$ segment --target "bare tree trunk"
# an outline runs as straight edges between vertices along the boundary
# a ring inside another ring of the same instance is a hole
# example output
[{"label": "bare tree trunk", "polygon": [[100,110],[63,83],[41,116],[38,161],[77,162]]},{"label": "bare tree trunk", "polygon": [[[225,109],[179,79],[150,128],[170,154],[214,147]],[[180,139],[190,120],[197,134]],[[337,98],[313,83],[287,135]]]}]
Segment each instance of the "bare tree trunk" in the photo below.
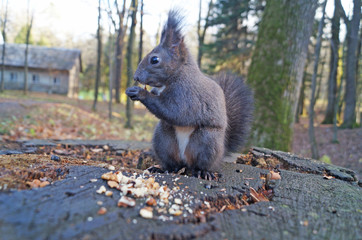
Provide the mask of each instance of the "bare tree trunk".
[{"label": "bare tree trunk", "polygon": [[[339,143],[338,138],[337,116],[338,110],[338,105],[342,91],[343,83],[343,77],[341,77],[340,85],[338,88],[336,99],[334,103],[334,107],[333,114],[334,112],[333,119],[333,134],[332,143]],[[331,43],[332,52],[334,55],[338,55],[338,50],[335,45],[333,40]],[[334,60],[333,65],[331,70],[334,74],[334,72],[337,72],[338,66],[338,62]],[[335,56],[331,56],[331,58],[337,59],[339,58]]]},{"label": "bare tree trunk", "polygon": [[[33,18],[34,16],[32,12],[30,19],[30,23],[28,20],[28,23],[26,35],[26,45],[25,52],[24,69],[24,94],[27,95],[28,91],[28,60],[29,42],[30,36],[33,22]],[[30,1],[28,0],[28,17],[29,19],[30,9]]]},{"label": "bare tree trunk", "polygon": [[[361,17],[361,0],[354,0],[353,15],[351,20],[348,19],[344,10],[342,6],[340,7],[342,16],[347,27],[347,37],[346,35],[347,43],[346,70],[345,68],[346,76],[345,101],[345,105],[343,122],[342,127],[345,128],[353,128],[356,123],[356,115],[355,111],[356,105],[356,76],[357,68],[356,70],[358,39],[358,35]],[[341,5],[339,0],[339,5]]]},{"label": "bare tree trunk", "polygon": [[98,20],[97,39],[97,55],[96,72],[95,91],[94,96],[94,100],[92,108],[93,111],[96,111],[96,107],[98,98],[99,85],[101,80],[101,66],[102,46],[102,39],[100,22],[101,18],[101,0],[99,0],[98,11]]},{"label": "bare tree trunk", "polygon": [[204,44],[206,32],[209,26],[209,24],[211,12],[213,5],[213,0],[210,0],[208,7],[208,11],[205,19],[205,23],[201,31],[201,23],[202,15],[201,17],[202,5],[202,0],[200,0],[199,5],[199,15],[197,31],[198,35],[198,53],[197,62],[200,69],[201,67],[201,63],[202,61]]},{"label": "bare tree trunk", "polygon": [[115,5],[116,5],[119,24],[117,32],[116,48],[115,61],[115,97],[116,103],[120,103],[121,101],[121,97],[120,90],[121,92],[122,74],[123,59],[124,39],[125,35],[127,31],[127,18],[125,23],[124,24],[124,19],[126,11],[126,0],[123,1],[122,11],[120,11],[117,0],[115,0]]},{"label": "bare tree trunk", "polygon": [[114,40],[111,31],[111,26],[109,29],[109,69],[109,103],[108,107],[109,111],[109,120],[113,119],[112,118],[112,113],[113,95],[113,84],[114,78],[113,80],[114,73],[114,55]]},{"label": "bare tree trunk", "polygon": [[[304,94],[305,88],[305,75],[303,78],[301,87],[299,97],[297,109],[295,118],[295,122],[298,123],[299,123],[299,119],[300,115],[303,115],[304,110],[304,106],[305,92]],[[306,73],[307,72],[304,72],[304,76]]]},{"label": "bare tree trunk", "polygon": [[[334,112],[336,99],[337,89],[337,71],[332,71],[333,69],[337,70],[333,66],[337,65],[339,60],[338,51],[340,42],[339,39],[340,25],[340,21],[341,15],[336,2],[340,0],[334,0],[335,4],[334,14],[332,20],[331,33],[332,31],[331,46],[330,50],[331,54],[330,61],[330,69],[328,83],[328,102],[324,119],[323,124],[329,124],[333,123],[335,113]],[[338,52],[333,52],[334,49]]]},{"label": "bare tree trunk", "polygon": [[139,50],[138,63],[140,63],[142,59],[143,53],[143,17],[144,13],[143,8],[144,10],[144,5],[143,0],[141,0],[140,18],[140,31],[139,46]]},{"label": "bare tree trunk", "polygon": [[282,0],[266,1],[264,14],[259,26],[257,42],[253,53],[252,62],[248,72],[248,81],[255,91],[255,104],[254,119],[252,135],[252,144],[280,150],[290,150],[292,143],[293,131],[293,127],[299,96],[308,49],[308,45],[312,30],[315,11],[318,5],[318,0],[300,0],[286,1]]},{"label": "bare tree trunk", "polygon": [[[127,52],[127,77],[128,75],[127,84],[127,88],[131,86],[132,84],[134,71],[133,70],[133,48],[135,40],[135,30],[137,22],[136,18],[138,5],[138,0],[132,0],[132,22],[130,30],[130,33],[128,41]],[[128,98],[127,97],[126,112],[126,118],[127,118],[125,126],[127,128],[132,128],[133,126],[133,102]]]},{"label": "bare tree trunk", "polygon": [[324,21],[325,17],[325,11],[327,0],[325,0],[323,4],[323,9],[322,7],[323,14],[321,19],[319,23],[317,39],[315,51],[315,57],[314,68],[311,85],[311,93],[309,111],[309,126],[308,131],[309,139],[311,147],[312,157],[314,159],[319,159],[319,155],[317,143],[315,136],[314,125],[314,113],[315,98],[316,84],[316,80],[318,72],[318,67],[320,55],[321,44],[321,40],[323,32]]},{"label": "bare tree trunk", "polygon": [[2,31],[3,40],[2,53],[2,57],[1,74],[1,79],[0,88],[0,92],[3,92],[4,90],[4,84],[5,78],[4,80],[5,64],[6,44],[7,40],[6,35],[6,28],[8,9],[8,0],[6,0],[6,4],[4,16],[3,20]]},{"label": "bare tree trunk", "polygon": [[317,81],[317,88],[315,98],[315,104],[318,100],[320,95],[321,90],[321,86],[322,80],[324,74],[324,70],[326,63],[327,55],[327,51],[326,51],[322,59],[323,59],[321,64],[321,71],[319,73],[319,77]]},{"label": "bare tree trunk", "polygon": [[304,68],[303,76],[301,86],[298,102],[297,110],[295,116],[295,122],[298,123],[299,123],[299,116],[304,114],[304,110],[305,92],[306,82],[310,80],[308,79],[310,75],[308,72],[308,68],[311,62],[311,54],[309,50],[307,52],[306,62]]}]

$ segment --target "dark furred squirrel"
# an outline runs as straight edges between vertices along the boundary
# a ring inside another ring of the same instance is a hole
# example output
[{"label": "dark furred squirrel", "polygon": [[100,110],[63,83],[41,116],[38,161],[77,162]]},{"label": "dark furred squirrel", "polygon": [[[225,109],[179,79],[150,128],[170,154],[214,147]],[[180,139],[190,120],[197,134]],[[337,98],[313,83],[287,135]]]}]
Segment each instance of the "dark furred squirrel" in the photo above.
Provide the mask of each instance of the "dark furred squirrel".
[{"label": "dark furred squirrel", "polygon": [[165,171],[175,172],[184,167],[192,170],[195,176],[211,179],[215,176],[209,171],[219,162],[227,152],[236,151],[244,144],[248,136],[252,119],[253,103],[253,92],[245,85],[243,80],[232,75],[220,74],[214,80],[203,74],[190,54],[184,42],[184,37],[181,31],[181,24],[182,18],[178,11],[171,10],[168,15],[168,19],[163,29],[160,44],[151,51],[140,63],[134,75],[134,79],[142,84],[149,85],[154,88],[150,92],[138,86],[129,87],[125,93],[133,100],[137,100],[143,103],[149,111],[161,120],[156,127],[153,138],[153,147],[157,158]]}]

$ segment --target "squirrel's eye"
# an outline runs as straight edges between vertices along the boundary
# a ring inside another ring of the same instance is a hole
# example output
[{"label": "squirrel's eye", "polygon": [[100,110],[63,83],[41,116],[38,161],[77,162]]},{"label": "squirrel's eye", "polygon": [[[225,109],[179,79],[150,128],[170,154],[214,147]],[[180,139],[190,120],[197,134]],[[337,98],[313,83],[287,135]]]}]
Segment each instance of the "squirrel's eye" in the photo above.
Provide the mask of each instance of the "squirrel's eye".
[{"label": "squirrel's eye", "polygon": [[155,56],[153,56],[152,58],[151,56],[150,62],[151,64],[155,64],[159,63],[159,59],[160,61],[159,57]]}]

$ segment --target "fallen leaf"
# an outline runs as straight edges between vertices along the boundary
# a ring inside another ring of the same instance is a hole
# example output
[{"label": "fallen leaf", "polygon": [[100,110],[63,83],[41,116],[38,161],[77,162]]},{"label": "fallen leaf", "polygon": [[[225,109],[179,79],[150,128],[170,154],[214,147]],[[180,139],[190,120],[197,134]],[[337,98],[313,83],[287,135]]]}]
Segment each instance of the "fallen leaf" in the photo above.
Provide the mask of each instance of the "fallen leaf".
[{"label": "fallen leaf", "polygon": [[266,198],[262,193],[258,193],[254,188],[250,187],[250,194],[254,202],[267,201],[268,201],[270,200]]}]

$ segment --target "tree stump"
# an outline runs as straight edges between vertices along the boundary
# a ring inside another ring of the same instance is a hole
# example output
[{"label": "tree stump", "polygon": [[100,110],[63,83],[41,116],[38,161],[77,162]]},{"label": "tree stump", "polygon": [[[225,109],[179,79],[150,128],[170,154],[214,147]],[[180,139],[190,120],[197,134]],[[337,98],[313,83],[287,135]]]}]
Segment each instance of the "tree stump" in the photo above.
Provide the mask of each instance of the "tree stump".
[{"label": "tree stump", "polygon": [[[173,203],[178,197],[192,209],[192,213],[185,211],[181,215],[170,217],[170,214],[159,214],[155,211],[153,219],[142,218],[139,213],[145,205],[145,198],[136,199],[136,206],[132,208],[117,208],[117,202],[120,197],[118,190],[112,189],[113,197],[106,197],[95,192],[102,185],[108,184],[99,177],[110,170],[101,167],[87,166],[71,166],[65,179],[42,188],[19,191],[13,190],[0,192],[0,239],[189,239],[193,238],[204,239],[361,239],[362,212],[362,192],[353,171],[343,168],[296,156],[288,153],[261,148],[252,148],[248,156],[252,165],[225,162],[217,169],[221,176],[217,181],[208,181],[177,174],[154,174],[156,181],[179,190],[169,202]],[[281,180],[265,179],[271,168],[279,168]],[[272,196],[264,200],[258,197],[260,190],[272,192]],[[258,164],[269,159],[275,159],[275,166],[267,165],[261,168]],[[101,206],[106,208],[107,212],[103,215],[97,214]],[[142,171],[135,169],[122,169],[129,173]],[[28,147],[40,146],[28,143],[22,143]],[[161,215],[167,215],[167,219],[160,218]],[[98,179],[92,183],[90,179]],[[99,201],[104,202],[100,207]]]}]

